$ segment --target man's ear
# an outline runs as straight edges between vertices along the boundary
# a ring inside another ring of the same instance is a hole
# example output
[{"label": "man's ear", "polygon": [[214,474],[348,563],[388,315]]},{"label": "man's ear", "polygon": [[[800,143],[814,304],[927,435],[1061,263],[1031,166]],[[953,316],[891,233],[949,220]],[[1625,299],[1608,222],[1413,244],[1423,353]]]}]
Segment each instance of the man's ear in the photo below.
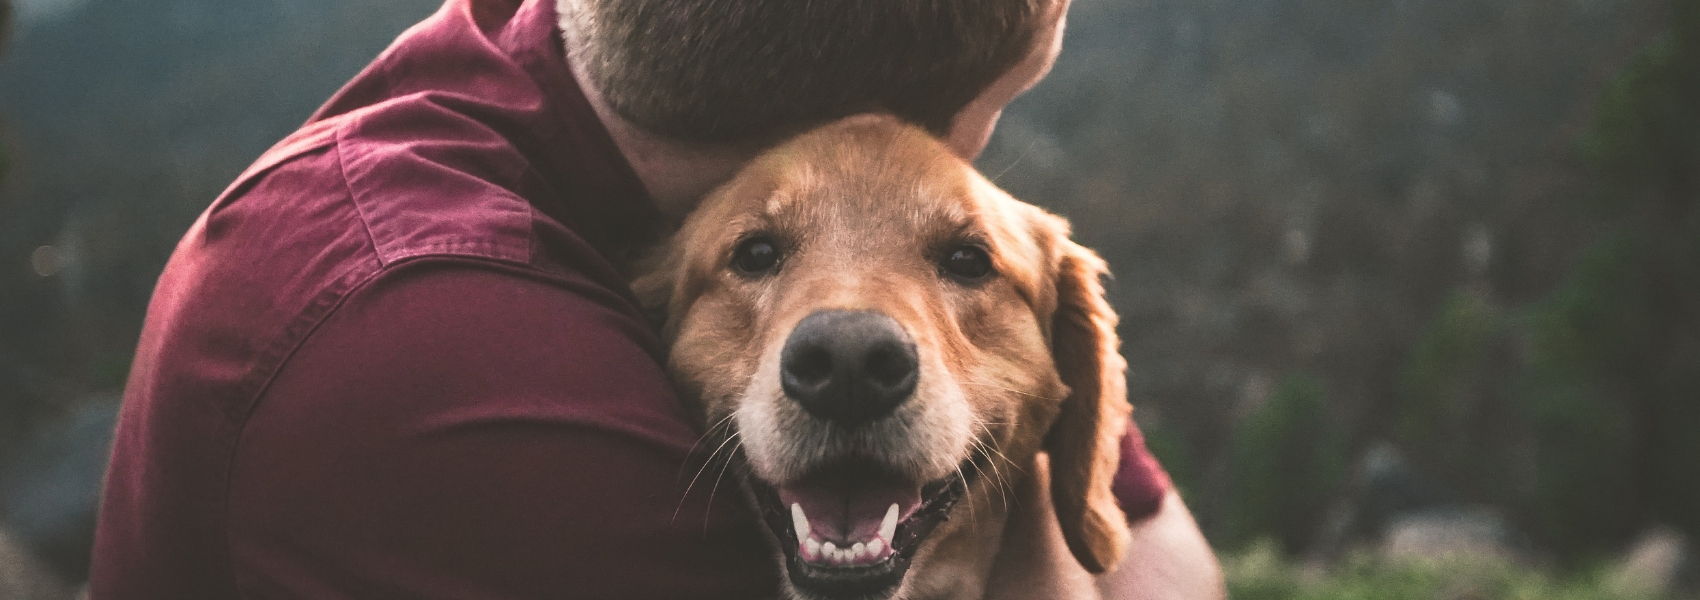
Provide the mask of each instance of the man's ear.
[{"label": "man's ear", "polygon": [[1131,409],[1126,398],[1125,361],[1120,354],[1116,331],[1117,317],[1105,297],[1101,279],[1108,273],[1104,261],[1090,250],[1065,239],[1058,240],[1059,266],[1056,279],[1057,308],[1052,322],[1052,352],[1061,380],[1070,390],[1045,441],[1052,471],[1051,492],[1062,532],[1072,553],[1089,572],[1102,573],[1118,565],[1127,547],[1130,534],[1126,516],[1111,489],[1120,458],[1120,445]]}]

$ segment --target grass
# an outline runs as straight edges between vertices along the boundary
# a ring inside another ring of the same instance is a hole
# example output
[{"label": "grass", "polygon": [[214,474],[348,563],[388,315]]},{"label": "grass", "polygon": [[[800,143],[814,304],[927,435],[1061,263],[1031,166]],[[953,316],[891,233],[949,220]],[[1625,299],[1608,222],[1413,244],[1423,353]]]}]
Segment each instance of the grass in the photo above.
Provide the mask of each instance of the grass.
[{"label": "grass", "polygon": [[1352,556],[1334,565],[1320,568],[1298,565],[1283,558],[1271,543],[1258,543],[1239,553],[1224,555],[1230,598],[1237,600],[1674,600],[1614,583],[1599,570],[1571,575],[1556,575],[1540,569],[1492,557],[1464,556],[1403,560],[1378,559],[1367,555]]}]

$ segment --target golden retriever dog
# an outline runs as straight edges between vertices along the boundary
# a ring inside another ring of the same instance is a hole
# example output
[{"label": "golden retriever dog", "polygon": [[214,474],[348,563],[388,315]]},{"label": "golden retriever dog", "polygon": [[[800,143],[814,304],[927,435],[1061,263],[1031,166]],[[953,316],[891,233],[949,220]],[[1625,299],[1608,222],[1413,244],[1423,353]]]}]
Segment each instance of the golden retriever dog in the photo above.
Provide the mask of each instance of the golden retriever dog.
[{"label": "golden retriever dog", "polygon": [[707,428],[707,446],[727,445],[746,493],[767,525],[788,576],[784,591],[798,600],[983,598],[995,574],[1023,567],[1030,549],[1001,542],[1034,539],[1030,512],[1048,506],[1082,572],[1102,573],[1120,560],[1130,533],[1110,487],[1129,410],[1113,315],[1100,284],[1106,265],[1094,253],[1070,241],[1066,221],[1007,195],[924,131],[885,117],[858,116],[801,135],[763,154],[702,202],[672,238],[641,266],[633,284],[644,303],[664,315],[663,332],[670,345],[669,368]]}]

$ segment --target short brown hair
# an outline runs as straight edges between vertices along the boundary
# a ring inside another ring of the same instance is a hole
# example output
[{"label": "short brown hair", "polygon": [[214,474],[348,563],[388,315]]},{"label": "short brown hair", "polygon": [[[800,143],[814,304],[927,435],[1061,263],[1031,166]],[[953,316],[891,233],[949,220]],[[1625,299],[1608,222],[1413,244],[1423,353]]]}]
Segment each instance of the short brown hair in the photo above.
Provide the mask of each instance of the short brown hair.
[{"label": "short brown hair", "polygon": [[991,83],[1028,54],[1039,22],[1040,0],[559,0],[563,25],[576,40],[573,58],[619,115],[649,132],[685,141],[717,143],[772,140],[839,117],[862,112],[886,112],[942,135],[948,130],[955,114]]}]

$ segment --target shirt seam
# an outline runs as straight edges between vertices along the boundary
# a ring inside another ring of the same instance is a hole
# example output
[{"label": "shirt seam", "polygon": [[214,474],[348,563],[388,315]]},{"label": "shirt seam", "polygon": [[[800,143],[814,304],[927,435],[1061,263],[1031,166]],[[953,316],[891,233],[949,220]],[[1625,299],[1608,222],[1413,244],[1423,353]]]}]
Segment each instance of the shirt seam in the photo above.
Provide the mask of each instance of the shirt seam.
[{"label": "shirt seam", "polygon": [[355,195],[349,175],[343,145],[348,119],[344,118],[338,125],[333,136],[333,149],[335,153],[339,179],[343,185],[347,200],[352,207],[361,225],[362,229],[366,234],[367,240],[380,266],[387,264],[381,248],[372,229],[370,220]]}]

